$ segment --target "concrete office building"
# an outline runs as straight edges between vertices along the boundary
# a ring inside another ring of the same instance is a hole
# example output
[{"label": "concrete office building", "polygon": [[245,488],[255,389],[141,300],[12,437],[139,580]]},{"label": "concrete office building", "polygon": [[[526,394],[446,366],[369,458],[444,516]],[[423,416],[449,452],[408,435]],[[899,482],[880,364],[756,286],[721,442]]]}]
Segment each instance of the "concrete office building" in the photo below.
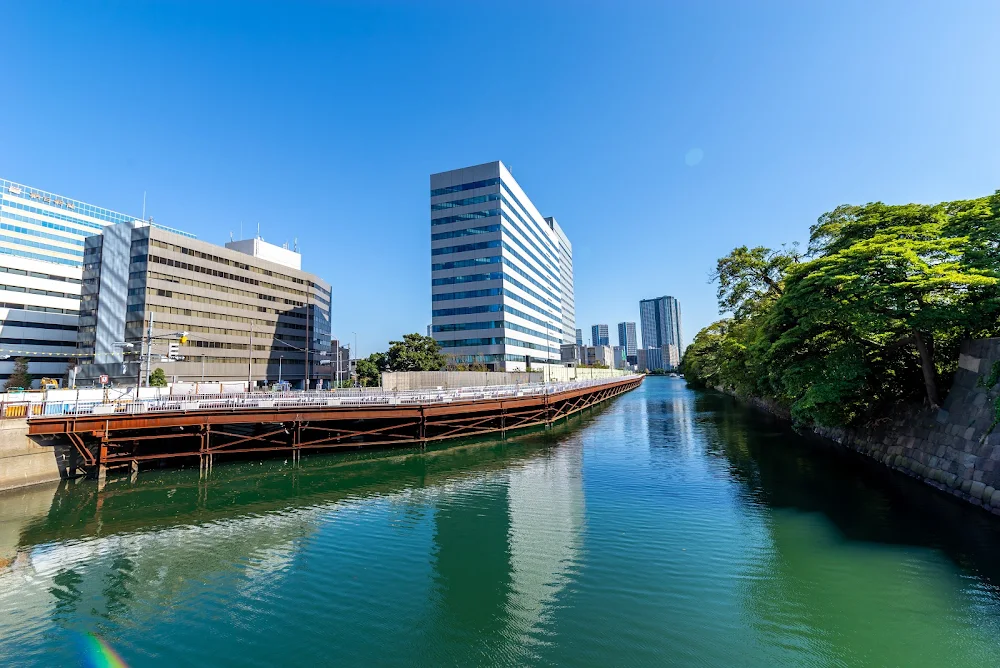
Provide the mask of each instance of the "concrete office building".
[{"label": "concrete office building", "polygon": [[[163,367],[168,379],[183,381],[250,381],[254,384],[277,381],[279,376],[294,387],[317,387],[330,377],[331,349],[330,324],[330,286],[314,275],[301,271],[299,254],[255,239],[217,246],[134,221],[106,227],[103,234],[87,237],[84,249],[83,291],[78,346],[81,361],[78,384],[90,383],[105,373],[118,384],[134,384],[140,373],[137,353],[152,321],[151,368]],[[178,332],[188,332],[188,341],[178,347],[182,361],[163,361]],[[133,343],[133,349],[122,351],[121,342]]]},{"label": "concrete office building", "polygon": [[584,346],[582,350],[583,363],[589,366],[600,365],[609,368],[614,368],[613,349],[609,346]]},{"label": "concrete office building", "polygon": [[432,288],[432,335],[455,363],[482,363],[492,370],[523,371],[530,365],[561,363],[561,345],[574,343],[575,321],[572,246],[554,218],[542,216],[503,163],[498,161],[436,174],[430,176]]},{"label": "concrete office building", "polygon": [[657,348],[667,345],[676,345],[682,354],[684,348],[681,327],[681,314],[679,302],[671,296],[640,300],[640,313],[642,344],[643,348]]},{"label": "concrete office building", "polygon": [[[0,178],[0,355],[10,357],[0,362],[0,384],[5,383],[12,371],[15,357],[26,357],[29,361],[29,371],[34,377],[33,386],[38,387],[40,377],[50,377],[63,381],[67,374],[67,365],[76,360],[76,345],[81,292],[84,240],[89,236],[100,233],[106,225],[135,221],[136,217],[95,206],[81,201]],[[194,237],[182,232],[174,231],[180,236]]]},{"label": "concrete office building", "polygon": [[618,345],[626,349],[626,358],[631,365],[636,363],[637,348],[636,327],[635,322],[623,322],[618,324]]},{"label": "concrete office building", "polygon": [[610,346],[609,326],[605,324],[592,325],[592,334],[591,341],[593,346]]},{"label": "concrete office building", "polygon": [[565,365],[578,364],[581,360],[580,352],[582,347],[575,344],[560,344],[560,361]]}]

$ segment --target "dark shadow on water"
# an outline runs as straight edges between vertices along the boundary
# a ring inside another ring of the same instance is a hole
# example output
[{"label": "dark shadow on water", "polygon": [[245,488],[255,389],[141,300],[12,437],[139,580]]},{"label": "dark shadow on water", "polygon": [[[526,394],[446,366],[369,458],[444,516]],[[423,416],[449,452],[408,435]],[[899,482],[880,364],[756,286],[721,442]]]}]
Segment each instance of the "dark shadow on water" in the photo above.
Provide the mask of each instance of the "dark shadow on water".
[{"label": "dark shadow on water", "polygon": [[[684,388],[684,401],[660,403],[657,410],[683,412],[703,439],[706,454],[717,458],[741,484],[743,503],[824,515],[847,540],[932,548],[941,551],[962,568],[973,570],[994,586],[1000,586],[1000,519],[825,439],[796,433],[787,422],[742,404],[731,397],[715,392],[694,392]],[[681,422],[675,414],[670,421],[672,431]]]}]

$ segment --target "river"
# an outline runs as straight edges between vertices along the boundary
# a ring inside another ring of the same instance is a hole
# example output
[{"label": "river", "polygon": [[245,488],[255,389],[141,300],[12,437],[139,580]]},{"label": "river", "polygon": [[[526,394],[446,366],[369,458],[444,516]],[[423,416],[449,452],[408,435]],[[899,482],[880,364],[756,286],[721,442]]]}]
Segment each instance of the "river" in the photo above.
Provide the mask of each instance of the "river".
[{"label": "river", "polygon": [[640,388],[557,427],[508,439],[429,449],[308,456],[295,468],[290,460],[219,463],[205,480],[196,468],[142,471],[136,480],[112,479],[101,493],[92,480],[35,487],[0,496],[0,665],[97,665],[118,655],[128,665],[631,666],[990,666],[1000,658],[1000,521],[817,441],[809,440],[721,395],[690,391],[680,379],[648,378]]}]

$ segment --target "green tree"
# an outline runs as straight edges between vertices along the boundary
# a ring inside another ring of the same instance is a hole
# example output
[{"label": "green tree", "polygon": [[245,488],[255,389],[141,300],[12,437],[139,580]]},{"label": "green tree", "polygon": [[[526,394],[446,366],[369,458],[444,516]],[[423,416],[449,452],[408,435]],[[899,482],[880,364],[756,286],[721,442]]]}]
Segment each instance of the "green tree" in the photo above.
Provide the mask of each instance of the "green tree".
[{"label": "green tree", "polygon": [[9,390],[15,388],[27,389],[31,387],[33,377],[28,371],[29,365],[29,361],[27,357],[19,357],[15,359],[14,368],[10,376],[5,385],[5,389]]},{"label": "green tree", "polygon": [[166,387],[168,384],[164,370],[158,367],[150,374],[149,381],[149,386],[154,387]]},{"label": "green tree", "polygon": [[389,371],[436,371],[444,369],[447,363],[447,357],[441,353],[439,344],[431,337],[424,336],[417,333],[405,334],[402,341],[390,341],[390,347],[387,353],[387,363]]},{"label": "green tree", "polygon": [[367,358],[358,359],[356,363],[356,373],[359,384],[365,387],[375,387],[381,385],[381,372],[387,370],[387,358],[386,353],[380,352],[370,354]]},{"label": "green tree", "polygon": [[958,235],[946,205],[914,205],[892,206],[876,203],[858,207],[843,207],[821,219],[813,229],[810,245],[823,255],[795,269],[789,282],[786,302],[793,312],[826,311],[831,318],[850,323],[857,337],[876,346],[910,344],[918,356],[926,397],[932,407],[940,404],[935,346],[942,339],[951,339],[953,344],[983,324],[984,296],[996,301],[999,281],[995,269],[976,266],[965,257],[972,248],[969,235]]},{"label": "green tree", "polygon": [[749,318],[782,294],[785,275],[789,267],[799,262],[802,257],[795,243],[789,248],[775,250],[760,246],[752,248],[741,246],[717,261],[716,269],[711,275],[711,280],[717,284],[717,295],[720,312],[730,312],[738,319]]}]

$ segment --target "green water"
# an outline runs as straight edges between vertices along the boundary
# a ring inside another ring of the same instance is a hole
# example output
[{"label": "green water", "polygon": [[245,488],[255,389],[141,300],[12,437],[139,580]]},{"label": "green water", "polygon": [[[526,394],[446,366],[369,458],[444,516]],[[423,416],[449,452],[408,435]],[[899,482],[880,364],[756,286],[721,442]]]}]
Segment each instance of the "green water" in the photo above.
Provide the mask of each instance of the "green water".
[{"label": "green water", "polygon": [[1000,522],[843,453],[815,444],[719,395],[694,393],[677,380],[651,377],[641,388],[549,432],[436,450],[306,457],[297,468],[287,461],[218,463],[207,481],[195,470],[143,471],[136,481],[114,480],[100,494],[92,481],[35,488],[0,497],[0,608],[0,665],[89,665],[92,632],[133,665],[473,666],[477,665],[660,666],[993,666],[1000,661]]}]

